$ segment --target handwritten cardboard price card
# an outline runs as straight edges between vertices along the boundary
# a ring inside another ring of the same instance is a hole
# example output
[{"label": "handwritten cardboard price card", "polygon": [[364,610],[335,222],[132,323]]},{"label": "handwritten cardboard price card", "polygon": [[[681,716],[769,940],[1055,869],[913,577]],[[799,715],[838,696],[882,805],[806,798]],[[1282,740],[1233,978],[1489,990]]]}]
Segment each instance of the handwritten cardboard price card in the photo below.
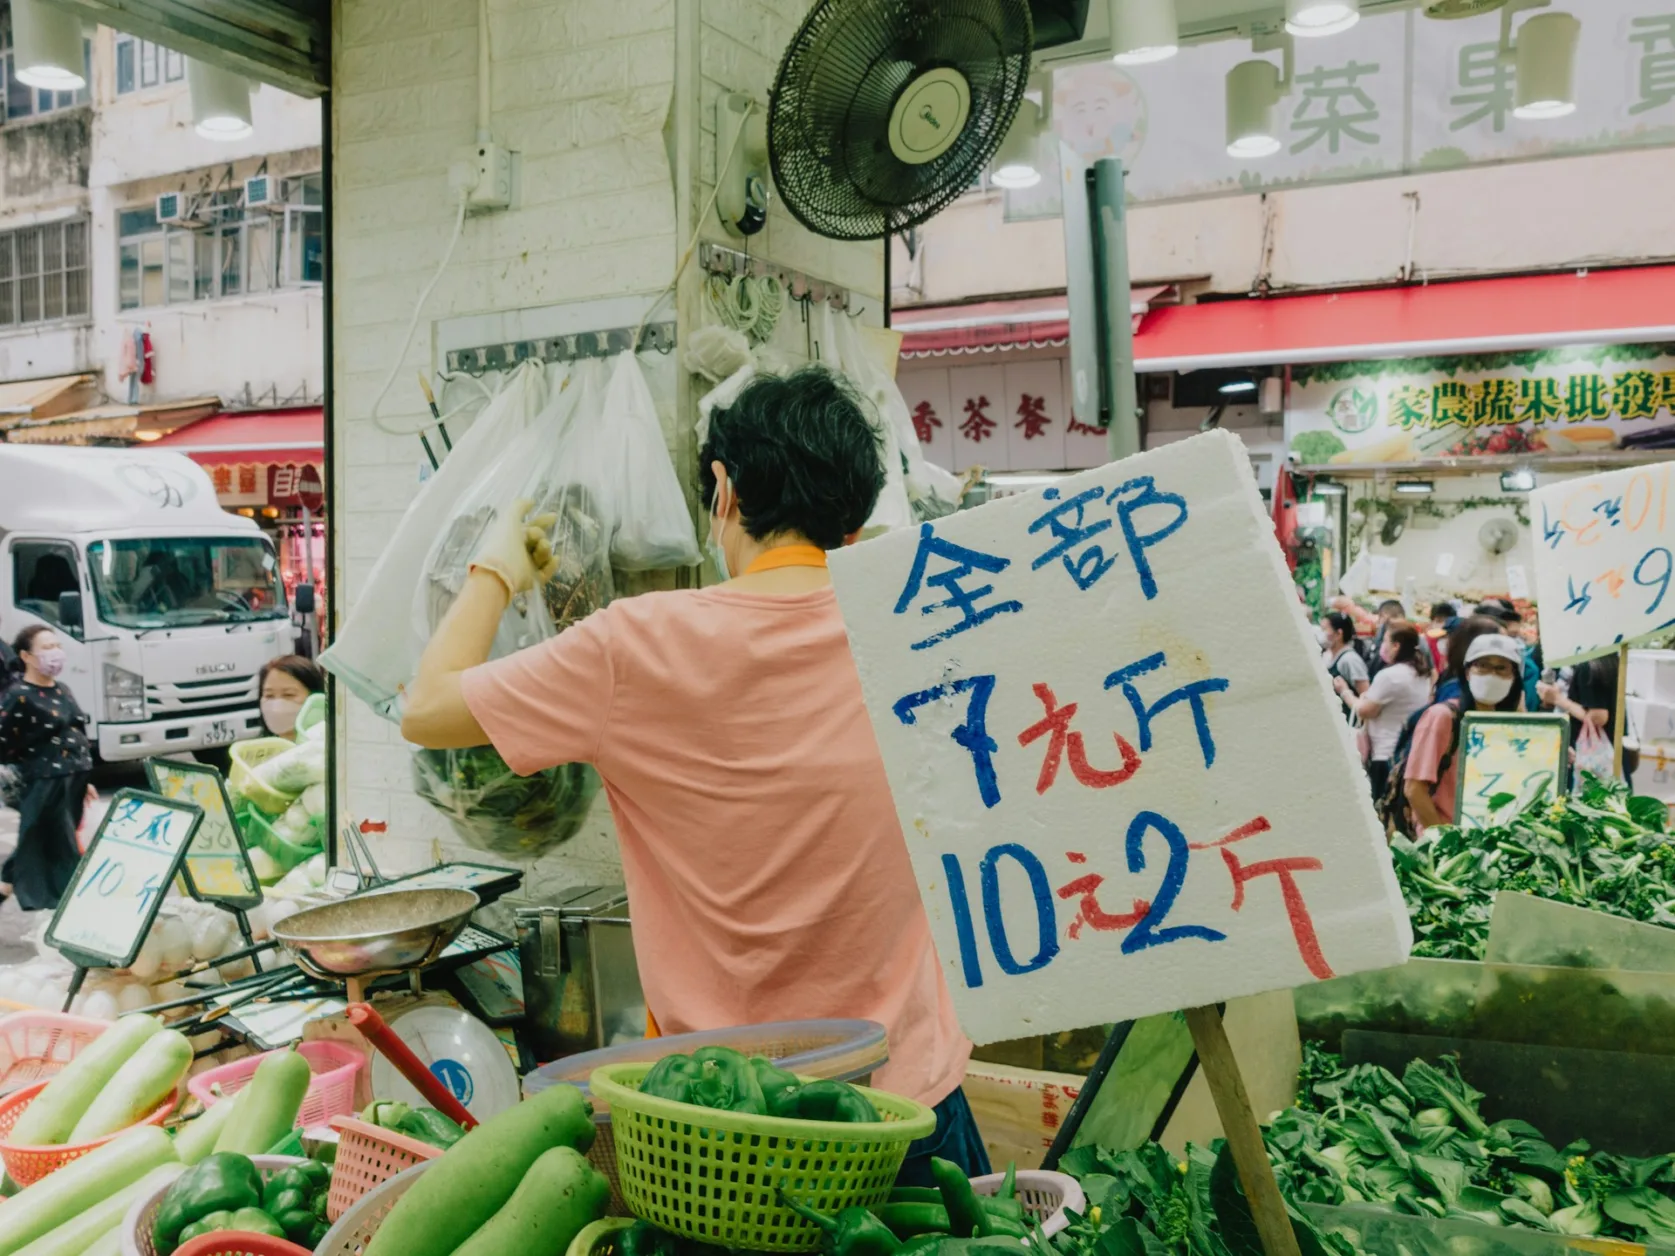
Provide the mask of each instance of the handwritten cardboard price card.
[{"label": "handwritten cardboard price card", "polygon": [[152,790],[163,797],[194,803],[203,813],[203,820],[193,840],[183,869],[188,891],[199,901],[213,902],[234,910],[245,910],[261,904],[263,896],[221,775],[214,766],[153,758],[145,761]]},{"label": "handwritten cardboard price card", "polygon": [[197,805],[126,788],[116,794],[78,866],[73,881],[61,900],[46,935],[47,942],[80,967],[126,967],[132,964],[185,857],[203,814]]},{"label": "handwritten cardboard price card", "polygon": [[1535,552],[1536,593],[1541,612],[1541,635],[1546,666],[1557,666],[1610,652],[1663,632],[1675,624],[1675,504],[1671,504],[1671,463],[1665,463],[1568,480],[1538,489],[1531,494],[1532,516],[1537,530]]},{"label": "handwritten cardboard price card", "polygon": [[1217,431],[831,555],[832,574],[917,879],[963,1028],[979,1043],[1126,1019],[1404,962],[1410,927],[1340,704],[1332,696],[1239,439]]},{"label": "handwritten cardboard price card", "polygon": [[1463,828],[1485,828],[1498,802],[1516,799],[1522,807],[1539,798],[1550,801],[1562,794],[1568,759],[1569,722],[1563,715],[1469,712],[1463,719],[1458,748],[1459,761],[1456,821]]}]

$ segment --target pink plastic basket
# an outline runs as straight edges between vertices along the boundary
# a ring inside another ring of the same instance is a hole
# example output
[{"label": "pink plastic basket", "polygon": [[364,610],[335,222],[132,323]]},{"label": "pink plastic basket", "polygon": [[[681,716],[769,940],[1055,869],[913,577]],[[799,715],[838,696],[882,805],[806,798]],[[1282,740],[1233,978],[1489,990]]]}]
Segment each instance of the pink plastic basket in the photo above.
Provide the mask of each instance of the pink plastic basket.
[{"label": "pink plastic basket", "polygon": [[28,1011],[0,1017],[0,1094],[53,1076],[82,1050],[104,1032],[110,1022],[45,1011]]},{"label": "pink plastic basket", "polygon": [[327,1219],[335,1223],[364,1196],[408,1168],[442,1156],[442,1149],[416,1139],[349,1117],[339,1116],[329,1123],[340,1135],[328,1196]]},{"label": "pink plastic basket", "polygon": [[[353,1113],[357,1075],[366,1065],[366,1057],[352,1047],[328,1041],[304,1042],[295,1048],[307,1061],[314,1075],[298,1115],[296,1127],[307,1128],[325,1124],[333,1117]],[[188,1091],[208,1108],[221,1099],[229,1098],[249,1082],[265,1055],[257,1055],[244,1058],[197,1075],[188,1082]],[[212,1090],[218,1085],[221,1093],[218,1097]]]}]

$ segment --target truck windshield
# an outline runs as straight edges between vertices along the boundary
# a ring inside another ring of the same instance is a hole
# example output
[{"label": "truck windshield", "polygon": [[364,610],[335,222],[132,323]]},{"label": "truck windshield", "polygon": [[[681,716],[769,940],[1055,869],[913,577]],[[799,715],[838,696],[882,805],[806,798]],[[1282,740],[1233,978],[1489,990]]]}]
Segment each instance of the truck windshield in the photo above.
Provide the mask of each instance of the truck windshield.
[{"label": "truck windshield", "polygon": [[289,614],[273,550],[263,537],[172,537],[93,542],[88,548],[89,565],[99,618],[110,625],[139,629],[165,628],[283,618]]}]

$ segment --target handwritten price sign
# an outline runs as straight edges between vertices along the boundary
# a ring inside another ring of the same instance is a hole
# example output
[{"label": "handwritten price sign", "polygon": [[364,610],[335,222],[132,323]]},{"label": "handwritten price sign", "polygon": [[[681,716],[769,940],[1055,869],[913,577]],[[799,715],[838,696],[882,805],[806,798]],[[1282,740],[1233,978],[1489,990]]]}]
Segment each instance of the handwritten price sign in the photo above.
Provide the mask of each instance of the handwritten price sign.
[{"label": "handwritten price sign", "polygon": [[831,555],[832,574],[919,885],[963,1028],[979,1043],[1137,1017],[1403,962],[1411,942],[1408,922],[1348,730],[1328,687],[1239,440],[1218,431]]},{"label": "handwritten price sign", "polygon": [[1562,794],[1568,759],[1569,723],[1563,715],[1470,713],[1464,717],[1459,744],[1460,767],[1458,773],[1457,823],[1464,828],[1485,827],[1494,808],[1493,799],[1509,795],[1525,803],[1540,797],[1551,801]]},{"label": "handwritten price sign", "polygon": [[1632,644],[1675,626],[1675,503],[1671,503],[1671,463],[1659,464],[1559,482],[1531,493],[1532,516],[1536,530],[1535,571],[1545,662],[1557,666],[1610,652],[1622,644]]},{"label": "handwritten price sign", "polygon": [[126,967],[133,962],[183,861],[203,813],[196,805],[125,788],[117,793],[83,857],[46,933],[47,941],[81,967]]},{"label": "handwritten price sign", "polygon": [[184,872],[189,892],[200,901],[214,902],[233,909],[247,909],[261,904],[263,895],[219,772],[213,766],[170,760],[148,759],[145,764],[153,791],[165,797],[195,804],[203,811],[203,819],[186,858]]}]

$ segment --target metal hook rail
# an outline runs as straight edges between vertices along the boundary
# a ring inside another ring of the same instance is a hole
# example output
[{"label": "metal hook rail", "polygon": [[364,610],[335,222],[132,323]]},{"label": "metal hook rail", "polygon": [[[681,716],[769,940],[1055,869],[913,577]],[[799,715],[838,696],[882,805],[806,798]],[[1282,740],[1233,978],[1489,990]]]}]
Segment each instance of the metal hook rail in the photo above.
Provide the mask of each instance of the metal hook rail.
[{"label": "metal hook rail", "polygon": [[[529,360],[551,363],[615,356],[627,350],[634,341],[635,327],[621,327],[537,339],[498,343],[474,348],[451,350],[445,355],[447,373],[463,372],[475,376],[491,371],[507,370]],[[641,352],[652,350],[665,354],[673,352],[677,344],[676,325],[673,321],[647,324],[641,332],[638,348]]]},{"label": "metal hook rail", "polygon": [[729,277],[747,275],[759,277],[770,276],[779,280],[792,300],[811,302],[829,302],[836,308],[849,312],[854,298],[849,290],[825,280],[716,244],[707,242],[699,246],[698,265],[705,272]]}]

